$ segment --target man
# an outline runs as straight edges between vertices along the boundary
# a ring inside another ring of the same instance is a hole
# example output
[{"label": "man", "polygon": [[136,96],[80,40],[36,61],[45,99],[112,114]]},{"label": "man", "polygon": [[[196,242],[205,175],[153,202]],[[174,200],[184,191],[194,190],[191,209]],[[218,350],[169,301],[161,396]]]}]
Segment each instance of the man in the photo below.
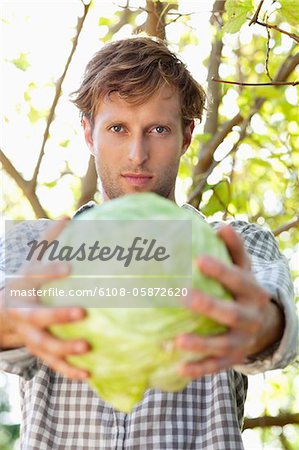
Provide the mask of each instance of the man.
[{"label": "man", "polygon": [[[120,413],[98,398],[84,381],[89,376],[86,372],[71,366],[64,358],[67,354],[88,352],[88,344],[82,340],[60,342],[47,331],[51,324],[84,318],[84,310],[79,308],[39,309],[36,304],[29,308],[18,308],[18,298],[13,303],[12,308],[2,312],[4,329],[0,369],[21,375],[21,393],[23,404],[22,449],[68,449],[188,449],[239,450],[243,448],[240,431],[247,385],[246,374],[286,366],[296,354],[297,317],[290,297],[292,289],[286,265],[271,234],[244,222],[235,222],[232,226],[220,227],[219,234],[226,244],[234,263],[230,269],[215,259],[203,257],[198,261],[199,270],[223,284],[234,296],[235,302],[229,304],[207,296],[198,291],[193,293],[191,308],[195,311],[211,317],[228,326],[228,332],[216,337],[200,338],[193,335],[177,336],[177,347],[207,355],[204,360],[180,368],[181,372],[190,379],[190,384],[182,392],[170,393],[148,390],[140,404],[129,414]],[[175,201],[174,190],[180,159],[190,144],[195,119],[201,119],[205,98],[204,92],[183,65],[162,42],[147,38],[134,38],[107,44],[88,64],[81,86],[75,94],[74,103],[80,108],[86,142],[95,159],[97,172],[102,184],[104,202],[131,193],[151,191]],[[7,288],[25,288],[41,286],[49,276],[67,276],[69,269],[61,263],[44,265],[32,263],[20,270],[24,277],[8,284]],[[65,223],[60,222],[42,232],[46,224],[40,224],[36,230],[26,224],[8,238],[7,266],[11,269],[14,253],[26,248],[27,240],[42,234],[49,241],[58,236]],[[31,278],[33,274],[44,274],[41,278]]]}]

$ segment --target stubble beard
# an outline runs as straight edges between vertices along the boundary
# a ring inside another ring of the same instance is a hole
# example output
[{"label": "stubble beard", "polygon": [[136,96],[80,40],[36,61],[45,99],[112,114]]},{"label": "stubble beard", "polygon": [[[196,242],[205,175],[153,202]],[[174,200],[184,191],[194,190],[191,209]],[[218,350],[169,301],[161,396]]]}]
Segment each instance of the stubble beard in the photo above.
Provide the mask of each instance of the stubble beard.
[{"label": "stubble beard", "polygon": [[102,185],[102,189],[106,194],[110,200],[117,198],[124,195],[132,193],[153,192],[163,197],[172,199],[174,189],[177,175],[178,167],[173,167],[165,172],[163,179],[159,179],[157,184],[152,187],[147,191],[137,187],[132,191],[126,191],[120,184],[121,179],[121,175],[112,176],[109,170],[103,166],[101,169],[97,168],[98,176],[100,180]]}]

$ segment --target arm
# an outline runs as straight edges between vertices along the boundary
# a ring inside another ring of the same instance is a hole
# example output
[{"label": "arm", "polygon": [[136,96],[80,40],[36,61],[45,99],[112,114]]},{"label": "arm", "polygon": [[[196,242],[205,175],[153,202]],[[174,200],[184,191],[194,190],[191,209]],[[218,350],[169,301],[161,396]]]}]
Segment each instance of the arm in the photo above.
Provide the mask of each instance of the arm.
[{"label": "arm", "polygon": [[[279,315],[279,319],[282,323],[282,329],[281,338],[275,341],[270,342],[251,356],[247,357],[244,365],[235,368],[245,374],[253,374],[273,369],[285,367],[294,360],[298,353],[298,317],[294,300],[293,286],[288,264],[286,258],[280,253],[277,241],[272,233],[253,224],[249,224],[244,222],[235,222],[234,225],[243,238],[245,249],[250,256],[251,260],[251,268],[258,283],[267,291],[271,298],[270,303],[273,312]],[[269,335],[273,335],[272,327],[275,325],[275,316],[271,321],[267,320],[270,326]],[[271,319],[271,310],[266,318]]]},{"label": "arm", "polygon": [[[179,336],[176,343],[180,348],[197,352],[206,359],[196,363],[187,365],[182,368],[182,373],[186,376],[193,378],[233,367],[245,373],[255,373],[287,365],[296,354],[296,336],[297,325],[295,309],[292,305],[292,300],[288,270],[281,270],[281,257],[277,247],[273,248],[261,238],[261,242],[257,242],[257,236],[246,237],[246,251],[242,240],[235,232],[231,226],[220,227],[219,234],[226,244],[232,258],[234,265],[230,267],[224,265],[214,258],[208,257],[199,258],[198,263],[199,270],[223,284],[225,288],[231,292],[235,300],[234,302],[222,302],[198,291],[193,291],[190,306],[196,311],[212,318],[228,327],[228,331],[219,336],[203,338],[192,335]],[[287,350],[274,358],[272,354],[284,333],[282,341],[286,341],[285,336],[289,336],[288,340],[292,347],[291,351]],[[286,301],[293,314],[291,321],[290,316],[283,313],[277,293],[281,290],[282,285]],[[251,268],[251,264],[258,266],[254,268],[255,275]],[[263,232],[266,240],[270,233]],[[277,263],[281,271],[274,270]],[[247,255],[251,252],[251,258]]]},{"label": "arm", "polygon": [[[32,354],[41,360],[51,368],[72,379],[83,379],[88,376],[88,372],[75,368],[67,363],[65,357],[69,354],[76,354],[86,352],[89,344],[82,340],[60,340],[53,337],[47,328],[54,324],[82,319],[85,314],[83,308],[47,308],[40,305],[37,297],[31,296],[25,297],[21,300],[12,296],[11,292],[16,289],[27,290],[37,289],[50,279],[69,275],[69,267],[59,263],[45,263],[33,260],[21,267],[16,278],[10,278],[5,287],[0,294],[0,334],[1,338],[0,345],[1,357],[0,368],[4,370],[26,376],[26,357],[28,366],[33,364]],[[48,228],[42,237],[50,242],[60,233],[66,223],[61,221]],[[13,250],[6,251],[14,264],[6,262],[7,271],[10,275],[15,272],[11,268],[17,266],[22,258],[19,254],[13,255]],[[14,367],[19,359],[19,367]],[[17,248],[20,253],[19,242]],[[21,349],[18,347],[26,347]]]}]

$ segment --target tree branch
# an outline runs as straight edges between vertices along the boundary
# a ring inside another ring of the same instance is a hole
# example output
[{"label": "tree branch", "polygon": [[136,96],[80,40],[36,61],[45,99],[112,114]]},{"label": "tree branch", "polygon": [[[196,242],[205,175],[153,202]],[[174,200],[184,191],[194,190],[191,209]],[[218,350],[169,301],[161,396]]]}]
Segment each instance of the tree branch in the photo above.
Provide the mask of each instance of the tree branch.
[{"label": "tree branch", "polygon": [[299,36],[293,33],[287,32],[288,31],[282,29],[276,25],[272,25],[264,22],[261,22],[258,17],[262,6],[264,1],[265,0],[261,0],[252,18],[249,23],[249,27],[253,24],[257,24],[261,26],[265,27],[268,29],[273,29],[279,32],[288,36],[293,39],[298,43],[299,43]]},{"label": "tree branch", "polygon": [[270,47],[271,35],[269,30],[267,27],[266,31],[267,33],[267,37],[266,54],[265,67],[267,75],[271,82],[273,82],[273,80],[270,74],[269,67],[269,62],[271,49]]},{"label": "tree branch", "polygon": [[5,170],[22,190],[28,192],[29,189],[30,191],[30,183],[29,181],[24,179],[21,175],[16,169],[10,161],[3,152],[4,151],[0,150],[0,160]]},{"label": "tree branch", "polygon": [[43,156],[44,156],[45,146],[49,136],[49,130],[54,118],[55,114],[56,107],[61,94],[62,89],[62,85],[78,43],[78,40],[91,3],[87,4],[89,5],[84,5],[84,12],[82,17],[78,18],[76,29],[76,34],[73,40],[73,44],[63,72],[61,76],[57,81],[55,87],[55,96],[48,115],[45,131],[44,132],[42,144],[37,162],[31,181],[34,189],[36,188],[37,180],[38,175]]},{"label": "tree branch", "polygon": [[255,23],[257,22],[260,11],[263,4],[264,0],[261,0],[258,6],[256,11],[255,11],[254,15],[250,21],[249,26],[250,26]]},{"label": "tree branch", "polygon": [[283,450],[293,450],[293,446],[289,443],[289,440],[288,440],[283,432],[283,430],[278,437]]},{"label": "tree branch", "polygon": [[286,81],[289,76],[295,69],[299,63],[299,52],[296,53],[296,54],[290,57],[287,57],[285,61],[281,64],[280,68],[275,78],[274,77],[274,81],[278,82],[281,81]]},{"label": "tree branch", "polygon": [[145,30],[147,34],[152,36],[156,36],[162,39],[165,39],[165,14],[163,14],[164,5],[161,1],[146,0],[146,9],[148,13],[147,19],[146,21]]},{"label": "tree branch", "polygon": [[87,5],[83,4],[84,10],[82,17],[78,18],[76,29],[76,34],[73,40],[73,45],[63,72],[60,78],[57,80],[55,88],[55,95],[48,116],[46,126],[43,137],[43,139],[39,155],[32,178],[30,181],[25,180],[19,172],[15,168],[3,152],[0,153],[1,161],[5,170],[14,180],[18,186],[19,186],[30,203],[37,217],[47,217],[47,215],[40,203],[35,191],[36,191],[37,179],[45,148],[46,143],[49,136],[49,130],[54,118],[56,108],[61,92],[62,84],[65,78],[69,66],[78,43],[79,36],[82,30],[83,25],[91,3]]},{"label": "tree branch", "polygon": [[123,13],[122,13],[120,18],[116,24],[110,27],[108,33],[106,33],[110,36],[112,36],[118,32],[123,26],[127,24],[132,17],[138,15],[140,11],[143,8],[139,8],[134,11],[126,6],[127,7],[122,7],[123,9]]},{"label": "tree branch", "polygon": [[289,424],[299,425],[299,413],[295,414],[282,414],[278,416],[265,416],[253,418],[245,418],[244,423],[243,430],[250,429],[258,427],[263,427],[261,428],[268,427],[277,426],[282,427]]},{"label": "tree branch", "polygon": [[[204,186],[206,185],[207,179],[211,173],[212,173],[215,168],[221,161],[216,161],[214,158],[212,162],[206,172],[202,174],[201,178],[198,184],[190,196],[187,201],[187,203],[191,203],[196,196],[201,193],[202,193]],[[240,144],[240,143],[244,138],[246,134],[246,130],[249,122],[250,122],[251,118],[255,113],[253,111],[252,115],[248,116],[246,120],[247,121],[243,121],[238,141],[234,144],[230,151],[226,154],[225,158],[229,155],[235,153],[238,148]],[[231,121],[226,125],[232,125]],[[224,134],[224,132],[226,131],[222,130]]]},{"label": "tree branch", "polygon": [[[273,25],[256,20],[256,21],[252,23],[255,23],[268,29],[272,29],[277,31],[288,36],[292,39],[299,43],[299,36],[294,33],[291,33],[287,31],[282,29],[276,25]],[[251,25],[251,22],[248,24]]]},{"label": "tree branch", "polygon": [[273,233],[276,237],[277,236],[283,232],[286,231],[290,230],[292,228],[299,228],[299,216],[298,214],[297,218],[280,226],[274,230],[273,229]]},{"label": "tree branch", "polygon": [[[218,124],[219,106],[221,101],[221,97],[220,86],[212,82],[214,77],[219,77],[219,68],[221,61],[221,56],[223,47],[223,43],[222,38],[219,37],[217,32],[212,45],[212,46],[208,70],[208,87],[207,89],[211,97],[212,101],[212,106],[207,117],[204,128],[204,133],[213,135],[217,132]],[[221,13],[222,2],[216,1],[214,4],[212,14],[210,21],[219,31],[223,25],[222,20],[222,11]]]},{"label": "tree branch", "polygon": [[209,167],[211,163],[211,152],[213,155],[217,148],[223,141],[227,135],[231,132],[233,127],[239,125],[243,120],[242,114],[237,114],[230,120],[224,123],[221,128],[213,138],[209,142],[209,146],[204,150],[206,151],[201,151],[200,156],[200,167],[198,166],[200,170],[197,174],[205,173]]},{"label": "tree branch", "polygon": [[[208,142],[202,149],[199,154],[199,159],[194,171],[195,177],[195,187],[189,196],[188,200],[193,206],[198,207],[201,200],[201,195],[203,191],[205,183],[201,181],[202,180],[207,179],[207,177],[218,163],[214,162],[213,156],[217,148],[224,139],[232,130],[233,126],[242,124],[243,120],[245,122],[250,115],[251,118],[253,114],[251,112],[246,119],[238,112],[232,119],[225,123],[222,127]],[[299,52],[292,56],[288,56],[284,62],[281,65],[274,79],[274,82],[285,82],[299,63]],[[254,114],[260,109],[266,99],[262,97],[257,97],[254,102],[253,111]],[[196,185],[200,179],[200,185]]]},{"label": "tree branch", "polygon": [[97,189],[97,174],[95,166],[94,157],[90,155],[87,172],[81,180],[81,195],[77,205],[77,209],[83,205],[94,198],[95,193]]},{"label": "tree branch", "polygon": [[211,80],[217,83],[222,83],[235,85],[246,86],[281,86],[290,85],[295,86],[299,84],[299,81],[289,82],[278,82],[272,81],[274,82],[256,83],[252,83],[240,82],[224,80],[218,79],[214,77]]},{"label": "tree branch", "polygon": [[0,160],[2,164],[4,169],[7,173],[16,183],[30,203],[35,213],[38,218],[47,218],[47,214],[40,203],[38,198],[33,187],[32,182],[24,179],[21,175],[16,169],[1,149],[0,152]]},{"label": "tree branch", "polygon": [[[212,81],[214,77],[219,77],[219,67],[220,67],[223,44],[222,38],[220,38],[218,32],[221,28],[223,24],[222,17],[223,10],[222,12],[223,3],[217,0],[213,4],[212,14],[210,18],[210,23],[215,26],[216,30],[212,45],[208,68],[208,87],[207,89],[211,98],[211,105],[207,106],[209,111],[206,119],[203,132],[214,137],[218,129],[219,119],[219,108],[222,98],[220,85],[218,85]],[[198,187],[199,175],[206,172],[210,163],[210,162],[206,148],[209,147],[209,142],[203,144],[199,152],[199,161],[193,170],[193,177],[192,190],[198,192]]]}]

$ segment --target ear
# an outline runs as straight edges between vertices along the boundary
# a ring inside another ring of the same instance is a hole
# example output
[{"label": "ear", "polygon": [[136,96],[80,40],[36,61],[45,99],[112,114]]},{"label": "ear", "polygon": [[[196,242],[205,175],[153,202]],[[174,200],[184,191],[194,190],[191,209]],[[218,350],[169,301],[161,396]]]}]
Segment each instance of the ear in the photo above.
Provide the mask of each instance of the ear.
[{"label": "ear", "polygon": [[192,135],[195,125],[194,121],[192,119],[191,123],[186,126],[184,131],[182,132],[184,133],[183,140],[183,144],[181,154],[182,155],[186,152],[189,147],[190,144],[192,139]]},{"label": "ear", "polygon": [[85,117],[83,117],[82,122],[83,130],[84,128],[84,133],[85,141],[91,153],[94,155],[94,151],[92,133],[92,127],[89,120]]}]

